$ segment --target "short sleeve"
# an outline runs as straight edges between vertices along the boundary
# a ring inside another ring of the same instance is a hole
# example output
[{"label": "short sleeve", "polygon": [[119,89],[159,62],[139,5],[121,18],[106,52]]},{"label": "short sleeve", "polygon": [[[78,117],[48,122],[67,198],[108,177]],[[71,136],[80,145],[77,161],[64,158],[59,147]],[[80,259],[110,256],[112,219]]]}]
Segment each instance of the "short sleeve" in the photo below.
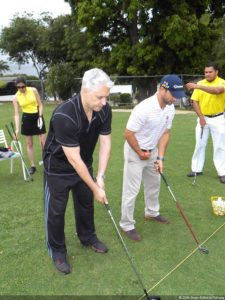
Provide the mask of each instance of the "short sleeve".
[{"label": "short sleeve", "polygon": [[191,100],[196,101],[198,102],[199,100],[199,90],[195,89],[192,94],[191,96]]},{"label": "short sleeve", "polygon": [[222,79],[221,84],[225,90],[225,80],[223,80]]},{"label": "short sleeve", "polygon": [[106,112],[105,111],[104,119],[101,131],[100,132],[101,135],[109,135],[111,132],[112,115],[111,107],[109,105]]},{"label": "short sleeve", "polygon": [[136,106],[131,113],[131,114],[128,120],[126,128],[129,130],[133,132],[137,132],[141,129],[144,124],[145,119],[143,115],[139,109],[140,106]]},{"label": "short sleeve", "polygon": [[171,129],[172,127],[173,120],[175,115],[175,108],[173,105],[173,110],[171,107],[172,112],[171,110],[171,115],[170,115],[167,127],[167,129]]},{"label": "short sleeve", "polygon": [[79,135],[80,129],[77,123],[68,116],[61,113],[56,113],[53,118],[52,121],[52,127],[53,125],[56,140],[60,145],[68,147],[75,147],[79,146]]}]

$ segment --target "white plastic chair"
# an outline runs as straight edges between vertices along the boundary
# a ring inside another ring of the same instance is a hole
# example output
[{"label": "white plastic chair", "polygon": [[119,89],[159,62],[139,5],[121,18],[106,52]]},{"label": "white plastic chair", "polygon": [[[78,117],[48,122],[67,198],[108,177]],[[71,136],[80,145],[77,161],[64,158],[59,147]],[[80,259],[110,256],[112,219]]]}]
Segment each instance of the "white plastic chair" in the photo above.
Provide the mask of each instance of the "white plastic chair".
[{"label": "white plastic chair", "polygon": [[[23,160],[21,156],[22,152],[22,147],[20,142],[12,141],[11,144],[11,150],[15,153],[10,157],[4,158],[0,158],[0,162],[6,160],[10,160],[10,171],[11,175],[13,172],[13,163],[15,158],[19,158],[21,161],[22,170],[24,179],[25,180],[27,179],[26,176],[25,168]],[[0,144],[1,144],[5,145],[2,147],[8,148],[8,144],[3,130],[1,128],[0,131]],[[15,143],[17,143],[17,148],[19,147],[20,153],[13,150],[16,148],[15,145]]]}]

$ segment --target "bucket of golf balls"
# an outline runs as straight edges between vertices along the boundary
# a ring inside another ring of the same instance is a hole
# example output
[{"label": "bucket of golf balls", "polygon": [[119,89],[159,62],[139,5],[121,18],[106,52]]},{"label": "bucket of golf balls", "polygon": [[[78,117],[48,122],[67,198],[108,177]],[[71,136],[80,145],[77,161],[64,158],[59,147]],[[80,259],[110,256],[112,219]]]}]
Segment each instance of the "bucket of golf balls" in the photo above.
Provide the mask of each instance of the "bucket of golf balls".
[{"label": "bucket of golf balls", "polygon": [[211,199],[212,206],[214,214],[218,216],[222,216],[225,215],[225,197],[217,196],[212,196]]}]

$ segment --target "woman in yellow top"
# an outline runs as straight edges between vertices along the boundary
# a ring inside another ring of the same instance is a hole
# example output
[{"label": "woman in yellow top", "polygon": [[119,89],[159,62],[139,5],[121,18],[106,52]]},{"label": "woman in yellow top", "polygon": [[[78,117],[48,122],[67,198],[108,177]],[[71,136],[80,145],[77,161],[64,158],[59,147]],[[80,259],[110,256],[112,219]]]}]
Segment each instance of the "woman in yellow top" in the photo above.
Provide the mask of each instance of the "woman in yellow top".
[{"label": "woman in yellow top", "polygon": [[18,138],[19,131],[19,106],[22,110],[21,129],[21,134],[26,137],[27,151],[31,166],[30,170],[30,174],[33,174],[36,170],[34,160],[33,137],[34,135],[38,135],[40,144],[43,149],[46,138],[46,130],[44,121],[43,116],[43,105],[40,98],[39,94],[36,88],[32,87],[27,87],[26,80],[22,77],[16,79],[15,83],[18,90],[14,97],[13,101],[15,116],[16,134]]}]

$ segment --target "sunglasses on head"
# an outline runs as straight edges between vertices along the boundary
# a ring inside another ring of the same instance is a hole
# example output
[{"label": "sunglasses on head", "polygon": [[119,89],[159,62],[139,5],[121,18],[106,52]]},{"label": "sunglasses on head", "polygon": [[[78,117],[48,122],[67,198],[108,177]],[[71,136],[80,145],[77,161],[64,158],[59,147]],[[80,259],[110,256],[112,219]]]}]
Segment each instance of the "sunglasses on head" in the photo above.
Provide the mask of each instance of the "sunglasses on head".
[{"label": "sunglasses on head", "polygon": [[24,86],[17,86],[17,89],[21,89],[26,88],[26,85],[22,85]]}]

